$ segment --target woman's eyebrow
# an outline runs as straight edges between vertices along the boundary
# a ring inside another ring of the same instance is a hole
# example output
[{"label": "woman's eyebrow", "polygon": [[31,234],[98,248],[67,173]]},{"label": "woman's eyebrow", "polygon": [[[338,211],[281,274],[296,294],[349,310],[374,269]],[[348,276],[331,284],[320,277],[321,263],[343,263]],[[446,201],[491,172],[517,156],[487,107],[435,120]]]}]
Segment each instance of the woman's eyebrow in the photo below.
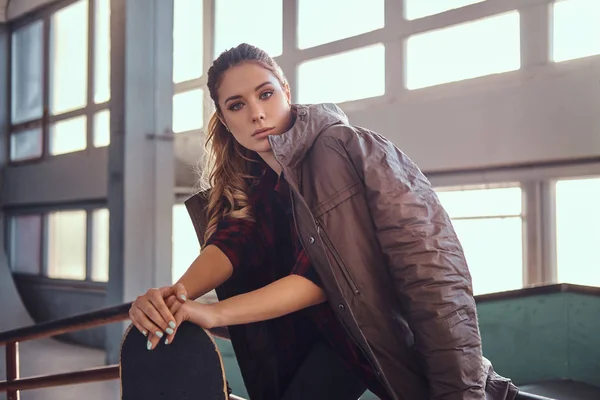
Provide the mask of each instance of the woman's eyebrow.
[{"label": "woman's eyebrow", "polygon": [[[255,91],[257,91],[261,89],[264,86],[273,83],[270,81],[265,81],[257,86],[255,89]],[[226,105],[229,101],[242,98],[242,96],[240,95],[229,96],[225,101],[225,103]]]}]

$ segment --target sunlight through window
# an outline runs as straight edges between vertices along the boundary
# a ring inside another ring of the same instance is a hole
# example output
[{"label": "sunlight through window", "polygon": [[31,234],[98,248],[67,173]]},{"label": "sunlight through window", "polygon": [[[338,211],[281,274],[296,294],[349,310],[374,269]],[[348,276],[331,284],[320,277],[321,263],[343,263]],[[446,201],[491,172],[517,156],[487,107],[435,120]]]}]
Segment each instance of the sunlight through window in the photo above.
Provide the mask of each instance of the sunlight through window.
[{"label": "sunlight through window", "polygon": [[50,103],[51,113],[55,115],[84,107],[87,103],[88,71],[87,65],[88,55],[88,0],[80,0],[75,3],[64,8],[52,15],[51,19],[50,74]]},{"label": "sunlight through window", "polygon": [[[384,27],[385,19],[384,0],[330,0],[326,1],[318,0],[298,0],[298,48],[303,49],[312,47],[376,30]],[[337,16],[332,19],[332,15]]]},{"label": "sunlight through window", "polygon": [[87,145],[87,125],[87,116],[81,116],[61,121],[56,123],[50,127],[50,155],[59,155],[84,150]]},{"label": "sunlight through window", "polygon": [[516,70],[520,69],[520,29],[518,12],[511,12],[506,14],[423,33],[412,36],[407,41],[406,70],[406,87],[410,90],[483,76]]},{"label": "sunlight through window", "polygon": [[203,73],[203,1],[195,0],[174,0],[174,7],[173,51],[173,81],[177,83],[201,77]]},{"label": "sunlight through window", "polygon": [[48,277],[52,278],[82,280],[86,279],[86,211],[80,210],[75,211],[69,211],[53,212],[48,215]]},{"label": "sunlight through window", "polygon": [[553,61],[558,62],[600,54],[600,1],[596,0],[565,0],[556,2],[553,6],[553,36],[552,57]]},{"label": "sunlight through window", "polygon": [[[300,103],[342,102],[374,97],[385,94],[385,48],[382,43],[308,61],[298,65],[298,98]],[[367,75],[370,79],[364,79]]]},{"label": "sunlight through window", "polygon": [[472,279],[475,294],[482,294],[517,289],[523,287],[523,249],[522,192],[519,187],[476,189],[449,191],[439,190],[438,195],[442,204],[448,213],[465,253]]},{"label": "sunlight through window", "polygon": [[600,185],[600,178],[588,179],[564,180],[556,182],[556,222],[558,283],[569,283],[593,286],[600,286],[600,259],[596,252],[600,244]]},{"label": "sunlight through window", "polygon": [[203,128],[203,89],[196,89],[174,95],[173,100],[173,132],[177,133]]},{"label": "sunlight through window", "polygon": [[258,47],[265,51],[272,57],[281,56],[283,47],[282,6],[283,0],[261,0],[259,7],[254,1],[224,0],[215,0],[215,30],[214,53],[215,59],[222,52],[243,43],[247,43]]}]

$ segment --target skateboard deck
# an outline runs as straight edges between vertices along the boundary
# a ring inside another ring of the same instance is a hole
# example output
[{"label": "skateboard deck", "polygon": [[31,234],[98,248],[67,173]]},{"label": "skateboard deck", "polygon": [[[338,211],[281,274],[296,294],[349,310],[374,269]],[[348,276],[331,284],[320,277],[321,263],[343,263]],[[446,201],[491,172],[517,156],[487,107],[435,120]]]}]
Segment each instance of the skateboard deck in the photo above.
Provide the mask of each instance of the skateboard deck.
[{"label": "skateboard deck", "polygon": [[184,322],[178,329],[173,343],[165,346],[163,338],[153,350],[146,350],[147,338],[131,324],[126,331],[121,347],[120,362],[121,400],[229,400],[228,388],[221,356],[214,340],[209,332],[198,326],[189,322]]}]

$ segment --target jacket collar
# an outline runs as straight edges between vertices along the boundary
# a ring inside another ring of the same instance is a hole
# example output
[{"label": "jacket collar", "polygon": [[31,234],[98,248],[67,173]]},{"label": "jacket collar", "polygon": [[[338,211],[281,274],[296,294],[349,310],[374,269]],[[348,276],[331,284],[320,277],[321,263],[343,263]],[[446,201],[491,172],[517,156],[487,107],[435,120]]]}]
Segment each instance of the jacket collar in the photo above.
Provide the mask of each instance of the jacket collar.
[{"label": "jacket collar", "polygon": [[275,156],[284,168],[295,168],[300,164],[314,143],[317,137],[327,128],[333,125],[340,124],[349,124],[348,118],[338,106],[332,103],[325,103],[321,104],[307,105],[295,104],[291,107],[296,114],[296,119],[294,124],[291,129],[280,135],[269,136],[269,140]]}]

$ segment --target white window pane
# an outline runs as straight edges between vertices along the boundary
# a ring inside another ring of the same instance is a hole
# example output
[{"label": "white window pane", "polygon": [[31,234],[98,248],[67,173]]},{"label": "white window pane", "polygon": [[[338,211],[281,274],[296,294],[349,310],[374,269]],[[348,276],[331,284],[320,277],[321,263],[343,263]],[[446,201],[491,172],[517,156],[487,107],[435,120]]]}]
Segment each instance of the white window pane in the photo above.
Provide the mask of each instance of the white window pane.
[{"label": "white window pane", "polygon": [[14,272],[29,274],[39,274],[41,263],[41,245],[42,221],[40,215],[25,215],[12,218],[11,227],[9,261],[11,267]]},{"label": "white window pane", "polygon": [[203,126],[203,89],[198,89],[176,94],[173,98],[173,132],[177,133],[197,129],[201,129]]},{"label": "white window pane", "polygon": [[596,0],[569,0],[567,1],[561,1],[554,4],[553,19],[553,60],[557,62],[600,54],[600,1]]},{"label": "white window pane", "polygon": [[50,127],[50,155],[57,155],[84,150],[87,145],[87,135],[86,131],[87,119],[85,115],[62,121],[56,123]]},{"label": "white window pane", "polygon": [[597,252],[600,245],[600,178],[594,179],[568,180],[556,182],[556,224],[557,246],[558,281],[591,286],[600,286],[600,259]]},{"label": "white window pane", "polygon": [[110,145],[110,110],[105,110],[95,114],[94,119],[94,147],[102,147]]},{"label": "white window pane", "polygon": [[450,191],[438,190],[437,194],[441,203],[450,217],[455,218],[490,216],[517,216],[522,214],[522,192],[520,187],[511,187],[509,188],[475,189]]},{"label": "white window pane", "polygon": [[520,69],[520,39],[519,12],[511,12],[502,15],[415,35],[407,39],[406,80],[406,88],[415,89],[429,86],[515,70]]},{"label": "white window pane", "polygon": [[460,220],[454,220],[453,224],[464,251],[471,275],[475,294],[482,294],[522,288],[523,284],[522,224],[522,219],[518,217],[505,218]]},{"label": "white window pane", "polygon": [[261,0],[259,7],[254,1],[226,0],[215,0],[215,27],[214,56],[216,57],[222,52],[243,43],[247,43],[258,47],[267,52],[272,58],[282,54],[282,0]]},{"label": "white window pane", "polygon": [[84,280],[86,276],[86,212],[82,210],[76,211],[55,212],[48,215],[48,277],[53,278]]},{"label": "white window pane", "polygon": [[444,12],[450,10],[481,2],[486,0],[442,0],[444,1],[436,0],[404,0],[405,8],[405,18],[408,20],[412,20]]},{"label": "white window pane", "polygon": [[203,72],[203,0],[174,0],[174,20],[173,43],[174,48],[173,57],[173,81],[177,83],[201,77]]},{"label": "white window pane", "polygon": [[88,0],[80,0],[79,1],[58,11],[52,16],[51,23],[50,69],[51,73],[50,92],[50,106],[52,115],[84,107],[86,104],[87,94],[88,24]]},{"label": "white window pane", "polygon": [[298,7],[298,48],[303,49],[312,47],[383,28],[384,24],[384,0],[372,0],[368,1],[360,0],[299,0]]},{"label": "white window pane", "polygon": [[300,103],[310,103],[331,102],[336,103],[380,96],[385,94],[385,48],[383,44],[374,45],[305,62],[298,67],[298,97]]},{"label": "white window pane", "polygon": [[10,142],[10,161],[21,161],[41,157],[42,153],[42,134],[41,129],[33,129],[12,134]]},{"label": "white window pane", "polygon": [[94,211],[92,215],[92,232],[92,253],[91,257],[92,263],[91,274],[91,278],[93,281],[104,282],[108,282],[109,272],[109,213],[108,209],[100,209]]},{"label": "white window pane", "polygon": [[200,253],[200,247],[193,225],[184,204],[177,204],[173,206],[172,252],[172,282],[175,283],[185,272]]},{"label": "white window pane", "polygon": [[11,116],[13,125],[14,124],[42,117],[42,74],[43,68],[42,55],[42,33],[43,25],[42,21],[37,21],[14,32],[12,36],[12,111]]},{"label": "white window pane", "polygon": [[96,104],[105,102],[110,100],[110,4],[110,0],[95,0],[95,49],[94,54],[95,58],[94,65],[94,101]]}]

